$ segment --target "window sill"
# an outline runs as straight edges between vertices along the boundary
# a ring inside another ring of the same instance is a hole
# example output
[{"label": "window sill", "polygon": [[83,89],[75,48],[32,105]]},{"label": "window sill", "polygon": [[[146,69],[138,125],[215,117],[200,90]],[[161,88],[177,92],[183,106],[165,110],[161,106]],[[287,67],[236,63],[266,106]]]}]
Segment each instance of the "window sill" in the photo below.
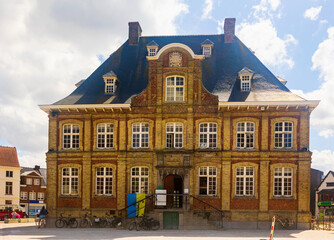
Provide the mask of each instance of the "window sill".
[{"label": "window sill", "polygon": [[216,148],[197,148],[196,150],[200,152],[212,151],[213,152],[222,151],[220,149]]},{"label": "window sill", "polygon": [[296,199],[292,196],[272,196],[272,198],[270,199],[275,200],[294,200]]},{"label": "window sill", "polygon": [[256,197],[254,196],[235,196],[232,198],[237,199],[256,199]]},{"label": "window sill", "polygon": [[215,199],[220,198],[216,195],[198,195],[195,197],[202,198],[210,198]]},{"label": "window sill", "polygon": [[185,101],[166,101],[163,103],[170,104],[185,104]]},{"label": "window sill", "polygon": [[96,148],[94,151],[106,152],[111,151],[116,151],[116,149],[114,148]]},{"label": "window sill", "polygon": [[113,195],[94,195],[95,200],[97,198],[103,198],[113,199],[117,198]]},{"label": "window sill", "polygon": [[59,198],[80,198],[80,196],[78,195],[60,195]]},{"label": "window sill", "polygon": [[260,150],[253,148],[252,148],[235,148],[234,151],[245,152],[256,152]]},{"label": "window sill", "polygon": [[295,153],[296,149],[292,148],[274,148],[271,150],[276,151],[285,151],[287,152],[294,151]]},{"label": "window sill", "polygon": [[153,150],[149,148],[130,148],[129,152],[130,151],[142,151],[149,152]]},{"label": "window sill", "polygon": [[63,149],[63,148],[59,151],[64,152],[80,152],[83,150],[79,149]]}]

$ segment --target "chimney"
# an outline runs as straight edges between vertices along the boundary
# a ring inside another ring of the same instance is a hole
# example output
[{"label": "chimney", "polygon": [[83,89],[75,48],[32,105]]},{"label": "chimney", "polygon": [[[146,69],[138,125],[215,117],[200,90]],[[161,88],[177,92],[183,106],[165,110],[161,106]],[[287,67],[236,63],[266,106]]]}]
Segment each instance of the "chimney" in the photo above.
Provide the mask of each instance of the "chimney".
[{"label": "chimney", "polygon": [[40,168],[40,166],[39,165],[35,165],[34,169],[37,170],[41,169]]},{"label": "chimney", "polygon": [[234,18],[225,18],[224,25],[224,42],[226,43],[230,43],[234,42],[235,32],[235,23],[236,19]]},{"label": "chimney", "polygon": [[139,22],[130,22],[128,23],[129,27],[129,42],[128,40],[129,45],[137,45],[139,41],[139,37],[141,37],[142,30],[140,26]]}]

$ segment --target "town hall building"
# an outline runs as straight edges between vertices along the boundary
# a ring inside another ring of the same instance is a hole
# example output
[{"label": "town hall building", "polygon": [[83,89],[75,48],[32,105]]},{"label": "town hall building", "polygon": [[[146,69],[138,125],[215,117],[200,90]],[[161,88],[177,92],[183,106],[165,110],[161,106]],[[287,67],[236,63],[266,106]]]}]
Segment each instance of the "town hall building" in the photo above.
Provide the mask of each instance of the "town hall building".
[{"label": "town hall building", "polygon": [[47,205],[50,218],[56,218],[62,213],[78,217],[89,210],[93,215],[101,216],[109,210],[120,210],[127,207],[127,193],[143,193],[153,195],[156,189],[166,189],[168,196],[165,208],[150,210],[158,212],[162,227],[168,213],[175,213],[179,228],[186,226],[186,214],[204,208],[208,211],[217,209],[223,213],[224,227],[238,228],[245,227],[262,228],[270,226],[272,216],[278,215],[292,220],[297,228],[309,228],[311,219],[310,206],[310,184],[311,154],[309,147],[310,114],[320,101],[306,100],[292,93],[285,85],[286,81],[277,77],[267,69],[248,47],[235,36],[235,18],[225,18],[224,34],[179,36],[142,36],[142,29],[138,22],[129,22],[129,39],[121,46],[85,80],[77,84],[77,88],[68,96],[50,105],[39,106],[49,117],[49,143],[46,155],[47,169]]}]

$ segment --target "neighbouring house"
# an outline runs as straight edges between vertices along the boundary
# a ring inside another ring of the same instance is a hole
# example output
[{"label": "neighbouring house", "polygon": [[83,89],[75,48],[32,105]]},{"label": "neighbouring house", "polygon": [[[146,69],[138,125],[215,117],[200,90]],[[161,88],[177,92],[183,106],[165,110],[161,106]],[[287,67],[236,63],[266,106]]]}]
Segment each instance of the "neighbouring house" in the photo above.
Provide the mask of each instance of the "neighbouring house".
[{"label": "neighbouring house", "polygon": [[316,201],[316,192],[319,186],[323,179],[323,172],[319,170],[311,168],[311,175],[310,192],[310,210],[312,214],[312,216],[315,216],[315,212],[317,202]]},{"label": "neighbouring house", "polygon": [[316,193],[316,205],[317,203],[316,212],[316,216],[321,216],[319,217],[326,216],[334,216],[334,171],[329,171],[323,180],[318,187]]},{"label": "neighbouring house", "polygon": [[34,168],[26,167],[22,167],[21,171],[20,190],[20,205],[25,208],[26,212],[30,217],[36,215],[43,206],[46,206],[46,168],[41,168],[36,164]]},{"label": "neighbouring house", "polygon": [[49,218],[54,220],[61,212],[79,218],[86,210],[100,217],[107,211],[125,209],[131,193],[144,193],[149,198],[158,189],[169,193],[165,203],[162,198],[158,209],[151,209],[150,214],[159,220],[164,228],[206,228],[202,220],[198,220],[197,215],[203,211],[208,219],[218,213],[224,213],[224,227],[239,228],[269,228],[274,214],[293,220],[298,228],[309,228],[311,219],[310,204],[311,153],[309,147],[310,114],[320,101],[306,100],[291,92],[285,85],[286,81],[280,80],[264,66],[254,53],[235,36],[235,18],[226,18],[224,28],[224,34],[177,36],[142,36],[142,30],[138,22],[129,22],[129,38],[103,63],[68,96],[50,105],[40,105],[41,109],[47,113],[49,118],[49,147],[46,156],[48,180],[47,187]]},{"label": "neighbouring house", "polygon": [[19,205],[20,197],[20,167],[17,155],[16,147],[10,147],[0,146],[0,205]]}]

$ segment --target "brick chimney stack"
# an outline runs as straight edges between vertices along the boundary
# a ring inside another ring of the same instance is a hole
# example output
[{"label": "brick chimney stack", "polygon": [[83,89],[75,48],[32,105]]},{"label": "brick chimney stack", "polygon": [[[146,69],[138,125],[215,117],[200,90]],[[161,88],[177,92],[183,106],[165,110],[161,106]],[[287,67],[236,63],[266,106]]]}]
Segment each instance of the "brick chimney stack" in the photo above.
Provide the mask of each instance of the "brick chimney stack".
[{"label": "brick chimney stack", "polygon": [[139,22],[130,22],[128,23],[129,27],[129,42],[128,40],[129,45],[137,45],[141,36],[142,30],[140,26]]},{"label": "brick chimney stack", "polygon": [[234,42],[235,32],[235,25],[236,19],[234,18],[225,18],[224,25],[224,42],[226,43],[230,43]]},{"label": "brick chimney stack", "polygon": [[40,168],[40,166],[39,165],[35,165],[34,169],[37,170],[41,169]]}]

